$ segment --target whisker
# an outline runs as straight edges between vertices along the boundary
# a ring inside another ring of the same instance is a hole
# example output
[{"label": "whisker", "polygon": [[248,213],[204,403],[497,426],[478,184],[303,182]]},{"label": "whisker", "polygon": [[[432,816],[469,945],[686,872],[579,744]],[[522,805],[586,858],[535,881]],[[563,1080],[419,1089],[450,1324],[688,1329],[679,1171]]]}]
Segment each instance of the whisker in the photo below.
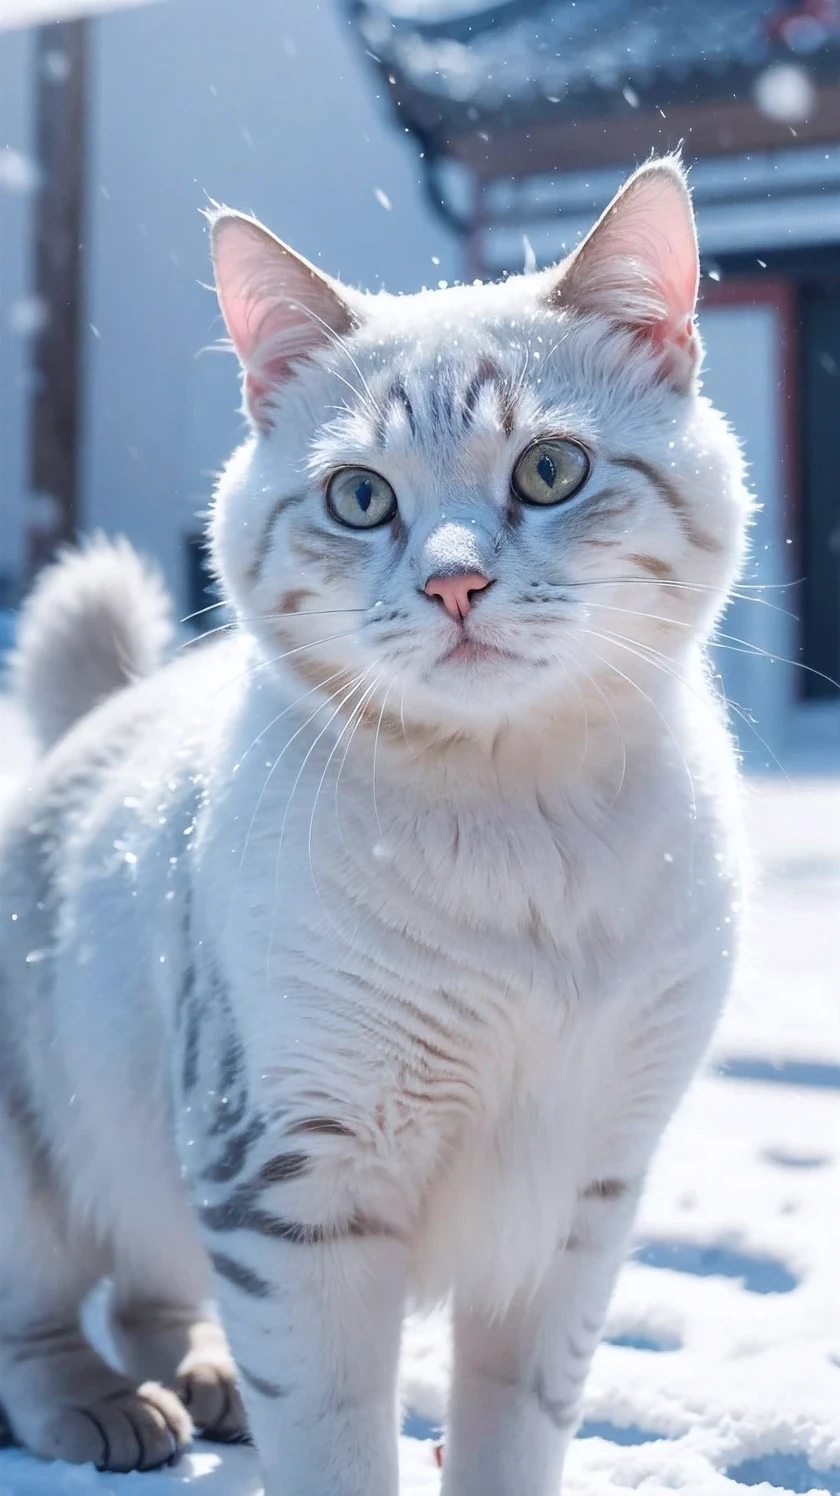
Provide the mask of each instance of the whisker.
[{"label": "whisker", "polygon": [[601,585],[637,585],[649,588],[670,588],[719,596],[741,601],[760,604],[796,620],[796,614],[765,599],[746,595],[745,588],[757,590],[785,589],[796,584],[792,583],[776,584],[737,584],[737,589],[714,587],[708,584],[690,583],[674,580],[634,577],[601,577],[584,580],[572,580],[549,583],[560,590]]},{"label": "whisker", "polygon": [[[685,771],[689,785],[691,800],[691,821],[696,822],[697,807],[696,802],[696,791],[692,775],[682,749],[671,725],[652,699],[637,682],[623,672],[611,661],[603,659],[596,651],[590,650],[602,664],[611,669],[622,679],[640,694],[659,718],[676,750]],[[629,652],[644,661],[644,656],[640,654],[624,641],[618,639],[610,640],[607,633],[586,629],[583,631],[607,644],[611,642],[619,643],[623,642]],[[672,675],[672,679],[679,679],[681,684],[686,684],[678,677]]]},{"label": "whisker", "polygon": [[[714,648],[742,647],[731,651],[767,658],[770,661],[802,670],[815,676],[840,692],[840,683],[825,673],[801,661],[778,655],[753,641],[715,629],[714,634],[708,641],[707,647]],[[692,627],[691,623],[685,620],[669,618],[665,615],[652,614],[638,610],[622,608],[615,605],[589,602],[585,606],[611,612],[672,624],[687,629]]]},{"label": "whisker", "polygon": [[[347,358],[360,380],[371,411],[377,417],[381,417],[382,411],[375,398],[369,384],[357,362],[341,337],[336,333],[334,329],[311,308],[301,306],[301,310],[315,322],[319,324],[326,333],[329,339]],[[361,393],[350,385],[348,381],[344,381],[358,398],[364,398]]]},{"label": "whisker", "polygon": [[210,700],[213,701],[220,692],[246,678],[281,662],[290,656],[308,649],[315,648],[322,644],[353,636],[354,630],[347,630],[325,638],[315,640],[273,656],[264,657],[253,662],[243,671],[221,683],[211,695]]},{"label": "whisker", "polygon": [[340,781],[356,732],[361,725],[367,704],[377,688],[381,677],[377,677],[365,693],[361,700],[352,710],[349,721],[353,724],[337,773],[334,794],[334,805],[337,828],[343,851],[347,854],[347,849],[342,830],[340,820],[338,798]]},{"label": "whisker", "polygon": [[[312,695],[323,689],[344,672],[340,669],[315,686],[304,692],[289,704],[270,721],[252,741],[237,761],[234,767],[236,772],[248,754],[281,719]],[[238,886],[246,856],[252,829],[257,813],[271,774],[276,766],[276,759],[263,785],[247,830],[238,868],[236,881]],[[334,699],[331,693],[328,693],[328,700]]]},{"label": "whisker", "polygon": [[189,622],[209,612],[221,607],[225,607],[230,605],[227,599],[222,599],[192,613],[179,620],[181,625]]},{"label": "whisker", "polygon": [[267,981],[270,981],[270,962],[279,905],[279,890],[281,855],[290,808],[299,783],[313,752],[347,701],[351,699],[363,681],[364,677],[357,677],[345,693],[324,725],[314,738],[303,758],[287,799],[280,830],[275,867],[273,913],[266,956],[267,960]]},{"label": "whisker", "polygon": [[291,711],[298,707],[302,702],[326,687],[334,680],[345,673],[344,667],[340,667],[324,680],[304,692],[275,716],[257,735],[242,754],[234,766],[236,771],[240,768],[245,759],[251,751],[278,722]]},{"label": "whisker", "polygon": [[262,615],[238,616],[231,620],[199,635],[191,637],[178,646],[176,653],[201,642],[219,632],[234,630],[241,625],[263,622],[289,621],[300,618],[368,613],[368,609],[362,606],[355,607],[306,610],[291,612],[275,612]]},{"label": "whisker", "polygon": [[327,702],[319,702],[313,711],[286,742],[273,762],[265,779],[251,817],[246,834],[239,870],[241,871],[253,827],[270,781],[279,763],[290,746],[319,714],[326,709],[331,701],[335,700],[335,694],[330,694]]},{"label": "whisker", "polygon": [[[312,851],[314,826],[318,802],[331,764],[345,735],[351,727],[359,703],[357,703],[335,740],[327,759],[315,793],[310,820],[307,841],[309,867],[316,895],[326,916],[338,934],[344,938],[347,934],[337,926],[323,899],[316,880]],[[361,699],[362,709],[379,683],[380,678],[376,677],[369,691],[364,691]],[[379,663],[377,659],[365,673],[360,683],[362,688],[366,679]]]},{"label": "whisker", "polygon": [[[610,713],[620,738],[622,754],[622,768],[619,784],[611,803],[614,805],[618,799],[626,777],[627,763],[626,741],[622,726],[608,697],[599,685],[592,673],[580,665],[573,655],[573,661],[583,672],[587,680],[601,698]],[[573,677],[571,677],[584,707],[585,724],[586,732],[584,754],[581,763],[581,769],[585,763],[589,729],[588,714],[585,701]]]},{"label": "whisker", "polygon": [[230,620],[224,623],[206,631],[198,635],[194,635],[187,639],[177,646],[175,653],[178,654],[184,650],[193,646],[219,633],[224,632],[229,633],[236,629],[237,625],[237,620]]},{"label": "whisker", "polygon": [[380,838],[380,843],[384,844],[385,838],[378,811],[376,795],[376,773],[377,753],[381,727],[391,686],[389,685],[382,702],[374,739],[372,774],[372,791],[374,814]]},{"label": "whisker", "polygon": [[[667,668],[673,664],[667,657],[647,646],[640,646],[639,649],[633,648],[623,636],[611,635],[612,642],[634,654],[639,658],[647,661],[700,699],[699,695],[684,678],[673,669]],[[774,751],[758,731],[755,723],[739,705],[726,697],[725,693],[721,692],[725,705],[734,712],[751,730],[763,748],[771,757],[784,776],[787,783],[790,784],[789,776]],[[601,636],[605,642],[609,642],[607,637],[609,630]],[[640,649],[644,649],[646,654],[640,653]]]}]

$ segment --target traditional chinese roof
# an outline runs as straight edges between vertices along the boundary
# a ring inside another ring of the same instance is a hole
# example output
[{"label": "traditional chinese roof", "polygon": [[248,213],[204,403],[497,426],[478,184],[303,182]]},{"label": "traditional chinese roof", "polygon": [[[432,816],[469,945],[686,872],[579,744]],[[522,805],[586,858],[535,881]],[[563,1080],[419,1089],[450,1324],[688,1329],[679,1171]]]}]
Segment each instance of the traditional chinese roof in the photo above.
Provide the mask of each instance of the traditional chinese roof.
[{"label": "traditional chinese roof", "polygon": [[840,0],[792,0],[786,6],[764,0],[494,0],[350,0],[365,46],[385,73],[402,122],[440,148],[448,137],[492,123],[492,129],[562,119],[620,115],[632,109],[742,97],[757,75],[775,61],[795,61],[805,66],[815,83],[840,75]]}]

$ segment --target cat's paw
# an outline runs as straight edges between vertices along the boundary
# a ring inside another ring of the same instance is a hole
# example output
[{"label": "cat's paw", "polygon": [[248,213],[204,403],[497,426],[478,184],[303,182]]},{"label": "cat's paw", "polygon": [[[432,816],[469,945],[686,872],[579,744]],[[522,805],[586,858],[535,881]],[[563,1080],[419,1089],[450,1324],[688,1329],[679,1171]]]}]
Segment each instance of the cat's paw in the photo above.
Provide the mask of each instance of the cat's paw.
[{"label": "cat's paw", "polygon": [[78,1464],[93,1463],[98,1470],[119,1473],[152,1470],[175,1460],[192,1442],[193,1428],[190,1416],[176,1395],[153,1382],[139,1388],[122,1390],[84,1405],[58,1407],[38,1420],[36,1426],[26,1430],[25,1444],[35,1453],[48,1460],[62,1460]]},{"label": "cat's paw", "polygon": [[206,1363],[197,1362],[180,1371],[176,1384],[178,1395],[190,1414],[195,1429],[205,1438],[227,1442],[237,1442],[248,1438],[246,1414],[236,1382],[234,1369],[210,1362]]}]

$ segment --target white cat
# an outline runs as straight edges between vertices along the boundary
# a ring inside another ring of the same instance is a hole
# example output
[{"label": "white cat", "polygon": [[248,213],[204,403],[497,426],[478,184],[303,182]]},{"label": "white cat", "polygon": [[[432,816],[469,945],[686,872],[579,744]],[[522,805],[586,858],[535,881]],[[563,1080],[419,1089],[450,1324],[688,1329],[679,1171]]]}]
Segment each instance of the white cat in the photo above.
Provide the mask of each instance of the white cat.
[{"label": "white cat", "polygon": [[[707,678],[704,645],[740,561],[748,504],[738,446],[698,389],[697,250],[690,201],[679,163],[665,158],[638,170],[576,253],[550,271],[407,297],[361,295],[327,278],[250,219],[221,210],[211,220],[218,297],[241,364],[252,433],[219,482],[211,528],[216,567],[239,620],[235,633],[149,675],[167,633],[159,587],[128,549],[96,544],[43,577],[24,617],[15,676],[47,751],[7,820],[0,845],[0,1199],[0,1398],[15,1436],[35,1452],[124,1470],[163,1462],[199,1429],[229,1437],[243,1426],[238,1383],[271,1496],[393,1496],[397,1488],[397,1358],[405,1304],[452,1296],[455,1358],[442,1479],[445,1496],[545,1496],[556,1493],[585,1378],[652,1152],[705,1047],[731,975],[737,863],[734,756]],[[83,1338],[78,1306],[101,1276],[113,1278],[113,1321],[124,1372],[112,1371]],[[217,1300],[237,1370],[208,1308]]]}]

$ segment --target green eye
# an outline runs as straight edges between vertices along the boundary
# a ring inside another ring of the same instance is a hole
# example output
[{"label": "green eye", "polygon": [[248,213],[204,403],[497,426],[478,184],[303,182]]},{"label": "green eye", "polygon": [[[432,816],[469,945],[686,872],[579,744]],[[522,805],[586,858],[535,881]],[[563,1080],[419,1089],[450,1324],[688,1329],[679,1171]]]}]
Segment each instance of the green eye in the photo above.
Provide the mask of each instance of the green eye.
[{"label": "green eye", "polygon": [[344,468],[335,473],[328,483],[326,494],[328,509],[340,523],[354,528],[369,529],[385,524],[393,518],[397,511],[396,495],[388,482],[374,471],[363,468]]},{"label": "green eye", "polygon": [[543,506],[557,505],[571,498],[582,488],[590,473],[590,461],[583,447],[573,441],[562,439],[535,441],[521,453],[514,467],[511,481],[515,493],[525,503]]}]

